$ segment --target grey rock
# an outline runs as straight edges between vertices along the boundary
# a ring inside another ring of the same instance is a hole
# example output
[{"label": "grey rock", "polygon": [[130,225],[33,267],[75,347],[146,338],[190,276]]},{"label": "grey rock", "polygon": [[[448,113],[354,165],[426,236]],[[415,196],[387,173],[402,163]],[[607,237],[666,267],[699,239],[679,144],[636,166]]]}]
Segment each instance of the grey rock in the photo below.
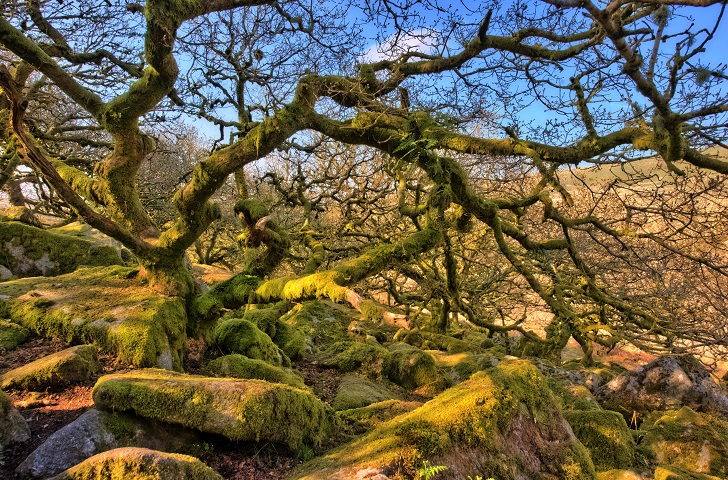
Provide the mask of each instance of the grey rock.
[{"label": "grey rock", "polygon": [[630,415],[634,412],[643,413],[655,410],[677,410],[686,405],[696,411],[716,414],[728,418],[728,398],[706,368],[695,357],[687,356],[664,356],[644,366],[628,372],[624,372],[602,387],[596,392],[598,400],[607,408]]},{"label": "grey rock", "polygon": [[72,422],[54,433],[17,467],[16,472],[23,477],[48,478],[76,465],[93,456],[111,449],[129,446],[151,448],[157,450],[175,452],[182,451],[189,452],[203,443],[198,434],[181,428],[146,420],[127,414],[89,410]]},{"label": "grey rock", "polygon": [[25,420],[22,416],[15,408],[11,399],[4,393],[0,390],[0,448],[13,443],[26,441],[30,439],[30,430]]}]

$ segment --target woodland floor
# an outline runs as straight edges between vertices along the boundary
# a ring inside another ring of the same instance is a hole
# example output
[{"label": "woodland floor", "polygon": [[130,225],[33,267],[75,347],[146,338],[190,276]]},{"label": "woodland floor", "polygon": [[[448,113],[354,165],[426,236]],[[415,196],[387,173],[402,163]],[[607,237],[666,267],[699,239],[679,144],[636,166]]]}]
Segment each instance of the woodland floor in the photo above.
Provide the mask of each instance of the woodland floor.
[{"label": "woodland floor", "polygon": [[[103,372],[90,380],[87,384],[74,386],[65,390],[40,392],[14,391],[7,392],[27,422],[32,434],[31,441],[11,445],[4,450],[3,464],[0,464],[0,480],[20,480],[15,471],[17,466],[52,434],[78,417],[93,406],[92,389],[99,375],[115,372],[129,371],[128,367],[116,363],[111,356],[100,355],[99,359],[103,367]],[[301,461],[284,447],[269,444],[235,443],[220,437],[210,437],[205,445],[207,450],[199,459],[229,480],[280,480]],[[24,365],[34,360],[70,347],[65,341],[34,338],[12,351],[3,353],[0,357],[0,375],[10,370]],[[299,363],[294,367],[304,375],[306,385],[311,386],[317,396],[328,403],[332,402],[339,384],[338,370],[321,368],[312,363]],[[201,374],[200,359],[193,345],[187,367],[188,373]]]},{"label": "woodland floor", "polygon": [[[5,448],[3,462],[0,466],[0,480],[20,480],[14,470],[27,456],[53,433],[74,420],[94,405],[91,394],[94,383],[101,374],[128,371],[129,368],[116,362],[110,355],[100,355],[103,372],[85,384],[74,386],[65,390],[40,392],[12,391],[8,392],[20,412],[27,421],[32,433],[30,441],[9,446]],[[205,444],[207,451],[199,458],[228,480],[270,480],[283,479],[301,460],[284,447],[269,444],[235,443],[220,437],[211,437]],[[4,352],[0,358],[0,375],[14,368],[22,366],[34,360],[69,347],[66,342],[35,337],[11,352]],[[335,369],[326,369],[311,361],[297,362],[294,367],[303,374],[305,383],[312,388],[316,396],[328,403],[333,402],[340,380],[340,373]],[[631,370],[650,361],[655,357],[635,349],[615,349],[600,358],[617,363]],[[188,344],[187,373],[201,374],[204,360],[199,346],[193,341]],[[577,345],[571,345],[564,351],[563,360],[579,357],[581,353]],[[722,362],[718,370],[726,370],[728,365]]]}]

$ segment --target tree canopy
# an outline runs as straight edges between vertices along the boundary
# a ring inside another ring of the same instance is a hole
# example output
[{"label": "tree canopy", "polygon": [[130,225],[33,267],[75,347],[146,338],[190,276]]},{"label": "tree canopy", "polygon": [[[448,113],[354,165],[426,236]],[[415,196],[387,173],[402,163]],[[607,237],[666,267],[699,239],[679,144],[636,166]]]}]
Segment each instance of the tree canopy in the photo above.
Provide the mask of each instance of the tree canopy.
[{"label": "tree canopy", "polygon": [[[3,2],[0,32],[3,183],[18,198],[17,177],[34,177],[40,195],[54,196],[58,210],[72,213],[122,243],[135,255],[154,289],[189,299],[189,315],[203,320],[239,305],[322,297],[351,303],[366,316],[428,315],[430,327],[443,330],[459,316],[492,334],[520,331],[524,353],[557,354],[573,336],[589,358],[595,343],[610,347],[623,339],[652,350],[726,346],[728,306],[725,302],[725,208],[727,77],[717,52],[726,4],[716,0],[591,1],[571,0],[457,2],[377,0],[349,6],[327,1],[213,0],[149,0],[145,2],[28,0]],[[222,218],[235,215],[242,221],[242,254],[230,259],[239,271],[231,281],[199,297],[185,259],[191,247],[211,258]],[[216,137],[207,150],[188,127],[197,118],[214,126]],[[523,323],[536,312],[548,312],[545,339]]]}]

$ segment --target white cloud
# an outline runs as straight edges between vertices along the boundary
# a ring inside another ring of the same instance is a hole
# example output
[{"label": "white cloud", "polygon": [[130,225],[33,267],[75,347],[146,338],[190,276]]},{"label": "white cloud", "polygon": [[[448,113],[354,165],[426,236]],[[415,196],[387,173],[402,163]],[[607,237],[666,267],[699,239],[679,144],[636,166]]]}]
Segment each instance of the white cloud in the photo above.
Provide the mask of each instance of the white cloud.
[{"label": "white cloud", "polygon": [[425,54],[431,54],[435,53],[435,46],[437,45],[439,35],[435,31],[422,29],[407,33],[393,34],[382,42],[374,44],[367,49],[362,56],[363,63],[371,63],[383,60],[392,60],[405,53],[412,52],[419,52]]}]

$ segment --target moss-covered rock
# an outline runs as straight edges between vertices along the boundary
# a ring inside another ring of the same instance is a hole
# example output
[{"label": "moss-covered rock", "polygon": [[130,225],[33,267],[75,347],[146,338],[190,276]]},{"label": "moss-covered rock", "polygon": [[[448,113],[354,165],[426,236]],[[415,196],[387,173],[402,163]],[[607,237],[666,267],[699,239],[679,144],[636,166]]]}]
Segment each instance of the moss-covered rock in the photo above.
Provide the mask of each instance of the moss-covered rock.
[{"label": "moss-covered rock", "polygon": [[221,476],[196,458],[186,455],[165,453],[149,449],[126,447],[112,450],[96,455],[48,480],[223,480]]},{"label": "moss-covered rock", "polygon": [[596,480],[643,480],[646,478],[641,475],[633,471],[629,470],[613,469],[615,470],[611,470],[597,473]]},{"label": "moss-covered rock", "polygon": [[325,351],[337,342],[348,341],[347,326],[357,314],[357,312],[331,302],[322,300],[304,302],[296,305],[279,319],[289,326],[294,327],[308,339],[315,352]]},{"label": "moss-covered rock", "polygon": [[245,380],[214,378],[179,374],[155,369],[133,371],[126,374],[107,375],[99,379],[93,391],[94,401],[97,407],[114,411],[133,412],[139,416],[193,428],[203,432],[222,435],[232,440],[283,443],[295,451],[304,445],[317,446],[337,428],[337,420],[332,409],[308,392],[294,387],[257,380]]},{"label": "moss-covered rock", "polygon": [[144,281],[138,278],[136,269],[118,266],[79,269],[73,273],[52,278],[33,278],[16,280],[0,284],[0,294],[11,298],[4,302],[3,308],[12,320],[42,336],[60,338],[73,343],[94,343],[103,351],[114,355],[123,362],[140,367],[155,367],[181,369],[183,352],[186,339],[186,314],[184,301],[179,298],[163,296],[149,289]]},{"label": "moss-covered rock", "polygon": [[250,321],[239,318],[232,318],[221,322],[215,329],[214,338],[217,345],[223,352],[228,353],[240,354],[250,358],[262,360],[276,366],[284,365],[284,358],[282,353],[267,334]]},{"label": "moss-covered rock", "polygon": [[395,399],[396,395],[384,386],[380,384],[375,383],[367,378],[354,375],[345,375],[341,380],[336,396],[332,404],[335,410],[348,410],[367,406],[371,404],[388,400]]},{"label": "moss-covered rock", "polygon": [[585,385],[577,383],[572,383],[564,379],[555,377],[548,376],[547,379],[548,384],[553,393],[557,396],[562,410],[567,411],[577,410],[586,411],[601,410],[602,408],[590,391]]},{"label": "moss-covered rock", "polygon": [[626,417],[636,412],[642,416],[656,410],[677,410],[686,405],[696,411],[719,414],[728,419],[728,397],[716,382],[709,371],[694,357],[686,355],[663,356],[646,365],[629,372],[621,374],[605,385],[596,392],[597,398],[604,407],[623,413]]},{"label": "moss-covered rock", "polygon": [[493,369],[477,373],[468,380],[444,392],[423,406],[380,425],[368,434],[323,456],[314,460],[291,473],[290,479],[356,478],[356,473],[366,469],[373,476],[380,473],[411,479],[426,459],[433,465],[445,465],[449,469],[439,474],[438,479],[464,479],[468,476],[494,477],[500,480],[529,479],[557,479],[573,480],[594,478],[594,468],[586,449],[573,435],[543,377],[533,365],[526,361],[505,362]]},{"label": "moss-covered rock", "polygon": [[487,354],[453,353],[448,353],[437,350],[428,350],[425,352],[433,357],[436,367],[447,374],[453,383],[459,383],[467,379],[473,374],[478,371],[497,366],[500,361],[494,356]]},{"label": "moss-covered rock", "polygon": [[713,417],[695,412],[688,407],[654,416],[658,419],[653,423],[650,417],[642,427],[646,432],[639,448],[658,465],[672,466],[695,472],[716,475],[721,478],[728,478],[728,423]]},{"label": "moss-covered rock", "polygon": [[39,359],[21,367],[12,370],[2,375],[0,382],[0,387],[4,389],[22,389],[34,391],[40,391],[48,389],[57,389],[87,381],[95,374],[101,371],[101,366],[97,357],[97,349],[92,345],[78,345]]},{"label": "moss-covered rock", "polygon": [[671,467],[657,467],[655,470],[653,480],[721,480],[721,477],[698,473],[670,466]]},{"label": "moss-covered rock", "polygon": [[0,391],[0,450],[5,446],[17,442],[23,442],[30,439],[30,431],[26,422],[22,416],[15,408],[11,399],[4,392]]},{"label": "moss-covered rock", "polygon": [[205,369],[207,373],[212,375],[245,379],[259,379],[274,383],[280,383],[290,385],[299,388],[305,388],[305,384],[300,376],[295,374],[292,370],[274,366],[261,360],[252,359],[240,354],[232,354],[215,359],[208,363]]},{"label": "moss-covered rock", "polygon": [[55,233],[18,222],[0,222],[0,256],[4,265],[19,277],[38,276],[53,276],[71,272],[82,266],[95,266],[122,265],[123,261],[115,248],[87,239]]},{"label": "moss-covered rock", "polygon": [[564,416],[571,426],[575,435],[590,452],[592,460],[597,471],[604,471],[616,469],[626,469],[633,466],[636,444],[621,414],[611,411],[602,410],[598,411],[570,411],[564,412]]},{"label": "moss-covered rock", "polygon": [[342,373],[354,372],[358,372],[368,376],[376,377],[381,375],[384,362],[389,355],[389,351],[378,344],[374,343],[352,342],[338,342],[330,347],[321,358],[321,364],[339,369]]},{"label": "moss-covered rock", "polygon": [[21,477],[48,478],[80,463],[94,455],[116,448],[127,447],[140,447],[174,453],[199,454],[202,450],[203,439],[200,433],[193,430],[140,418],[133,415],[116,412],[106,412],[93,409],[86,412],[69,424],[52,434],[17,467],[16,471]]},{"label": "moss-covered rock", "polygon": [[423,330],[411,330],[413,331],[400,332],[395,336],[395,340],[400,341],[424,350],[438,350],[445,351],[449,353],[464,353],[462,352],[477,353],[482,352],[482,348],[475,345],[454,337],[437,333],[430,332]]},{"label": "moss-covered rock", "polygon": [[340,411],[338,413],[339,417],[348,426],[354,434],[361,434],[393,418],[422,406],[422,402],[413,401],[391,400],[386,400],[363,407]]},{"label": "moss-covered rock", "polygon": [[385,359],[383,367],[383,373],[390,380],[396,384],[408,389],[414,389],[437,381],[442,378],[435,365],[435,361],[430,354],[416,348],[397,348],[396,345]]},{"label": "moss-covered rock", "polygon": [[6,350],[7,351],[15,349],[19,345],[25,342],[30,335],[30,331],[18,324],[5,320],[0,320],[0,351]]},{"label": "moss-covered rock", "polygon": [[597,480],[643,480],[646,478],[641,475],[630,470],[622,470],[616,469],[614,470],[608,470],[605,472],[601,472],[597,473]]}]

